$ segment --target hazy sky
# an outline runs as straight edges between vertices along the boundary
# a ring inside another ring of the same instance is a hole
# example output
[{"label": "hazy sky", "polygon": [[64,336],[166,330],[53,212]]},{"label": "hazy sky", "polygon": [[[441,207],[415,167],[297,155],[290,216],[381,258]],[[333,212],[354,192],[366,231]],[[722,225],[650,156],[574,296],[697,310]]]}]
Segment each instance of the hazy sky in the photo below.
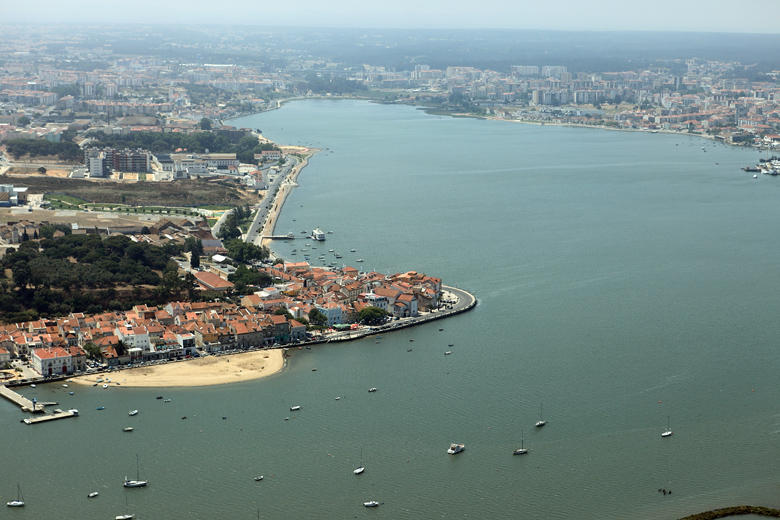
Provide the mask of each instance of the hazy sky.
[{"label": "hazy sky", "polygon": [[511,28],[575,30],[655,30],[780,33],[780,0],[575,0],[388,0],[379,2],[372,0],[73,0],[39,0],[23,2],[11,0],[0,0],[0,24],[12,22],[125,23],[244,24],[259,25],[352,27],[443,28]]}]

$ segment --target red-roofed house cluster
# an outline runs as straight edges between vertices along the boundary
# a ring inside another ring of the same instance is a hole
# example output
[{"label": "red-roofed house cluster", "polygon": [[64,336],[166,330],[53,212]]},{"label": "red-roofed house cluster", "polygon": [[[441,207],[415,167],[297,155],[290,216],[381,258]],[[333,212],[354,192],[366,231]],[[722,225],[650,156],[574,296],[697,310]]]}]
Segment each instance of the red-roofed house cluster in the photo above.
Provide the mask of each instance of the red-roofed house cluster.
[{"label": "red-roofed house cluster", "polygon": [[[327,318],[327,325],[355,324],[362,309],[373,305],[398,318],[413,317],[439,306],[442,280],[412,271],[388,276],[375,272],[363,273],[351,267],[335,270],[312,267],[303,262],[265,268],[280,283],[242,298],[241,305],[222,302],[173,302],[161,307],[138,305],[131,310],[90,315],[75,312],[68,316],[0,326],[0,359],[22,357],[28,358],[34,370],[46,377],[84,371],[88,365],[86,348],[100,353],[102,363],[111,366],[148,361],[173,359],[196,355],[198,350],[210,352],[238,349],[259,348],[299,342],[307,339],[307,329],[303,322],[315,308]],[[286,310],[290,316],[278,313],[279,309]]]}]

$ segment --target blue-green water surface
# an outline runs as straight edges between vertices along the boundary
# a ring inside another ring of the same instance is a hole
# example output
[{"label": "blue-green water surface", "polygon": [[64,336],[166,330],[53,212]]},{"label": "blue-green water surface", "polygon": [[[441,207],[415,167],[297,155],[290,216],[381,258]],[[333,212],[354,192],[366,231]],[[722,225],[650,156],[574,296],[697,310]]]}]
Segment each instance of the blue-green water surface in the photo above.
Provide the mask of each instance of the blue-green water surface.
[{"label": "blue-green water surface", "polygon": [[[360,341],[296,351],[283,372],[263,380],[208,388],[164,390],[77,388],[73,397],[56,384],[23,392],[80,409],[82,417],[29,427],[17,422],[21,415],[10,403],[0,401],[0,426],[5,447],[0,474],[0,499],[10,499],[20,481],[28,504],[23,510],[3,512],[3,518],[110,518],[129,509],[143,519],[257,518],[335,518],[674,518],[711,508],[746,503],[780,507],[780,298],[779,181],[774,178],[753,179],[738,168],[755,162],[760,154],[688,136],[616,132],[432,116],[410,107],[351,101],[309,101],[290,103],[279,110],[237,120],[231,124],[260,129],[276,142],[321,148],[301,175],[279,218],[277,233],[330,230],[325,243],[300,240],[273,244],[283,258],[303,260],[303,249],[336,262],[329,248],[343,255],[339,263],[390,273],[414,269],[476,293],[480,303],[474,311],[444,321]],[[122,476],[135,473],[135,453],[149,488],[123,490]],[[454,457],[444,453],[450,442],[465,442],[467,451]],[[523,433],[529,456],[512,457]],[[547,427],[534,428],[542,403]],[[374,511],[361,507],[370,498],[384,503]],[[674,436],[660,439],[669,417]],[[362,462],[368,469],[357,478],[351,470]],[[168,405],[154,399],[160,392],[173,399]],[[85,498],[93,488],[102,492],[96,500]],[[128,435],[120,430],[131,422],[137,429]],[[126,410],[138,408],[142,413],[130,419]]]}]

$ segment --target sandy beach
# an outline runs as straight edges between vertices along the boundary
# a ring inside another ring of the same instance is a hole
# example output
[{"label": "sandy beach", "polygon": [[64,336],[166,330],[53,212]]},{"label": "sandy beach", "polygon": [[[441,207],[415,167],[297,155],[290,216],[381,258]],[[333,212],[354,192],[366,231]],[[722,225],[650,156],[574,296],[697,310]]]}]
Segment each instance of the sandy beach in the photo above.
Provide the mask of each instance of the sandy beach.
[{"label": "sandy beach", "polygon": [[[71,382],[84,385],[93,385],[100,379],[111,386],[136,387],[183,387],[206,386],[240,382],[264,377],[280,372],[284,365],[283,351],[279,349],[272,349],[220,356],[213,356],[158,365],[126,369],[109,373],[94,374],[72,378]],[[107,377],[111,382],[105,382]]]}]

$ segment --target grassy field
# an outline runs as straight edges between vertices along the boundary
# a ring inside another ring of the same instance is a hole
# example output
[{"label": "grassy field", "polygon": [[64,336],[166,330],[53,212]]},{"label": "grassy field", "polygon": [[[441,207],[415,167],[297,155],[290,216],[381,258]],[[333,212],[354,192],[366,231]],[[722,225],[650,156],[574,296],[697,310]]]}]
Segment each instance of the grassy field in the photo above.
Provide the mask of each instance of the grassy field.
[{"label": "grassy field", "polygon": [[142,206],[167,208],[178,207],[218,206],[222,208],[229,208],[241,205],[252,205],[258,201],[257,196],[239,189],[226,181],[190,180],[171,182],[146,182],[122,183],[107,181],[93,181],[32,176],[21,179],[17,177],[0,176],[0,184],[15,184],[29,187],[29,193],[40,193],[55,194],[59,204],[65,205],[74,203],[121,204],[132,206]]}]

